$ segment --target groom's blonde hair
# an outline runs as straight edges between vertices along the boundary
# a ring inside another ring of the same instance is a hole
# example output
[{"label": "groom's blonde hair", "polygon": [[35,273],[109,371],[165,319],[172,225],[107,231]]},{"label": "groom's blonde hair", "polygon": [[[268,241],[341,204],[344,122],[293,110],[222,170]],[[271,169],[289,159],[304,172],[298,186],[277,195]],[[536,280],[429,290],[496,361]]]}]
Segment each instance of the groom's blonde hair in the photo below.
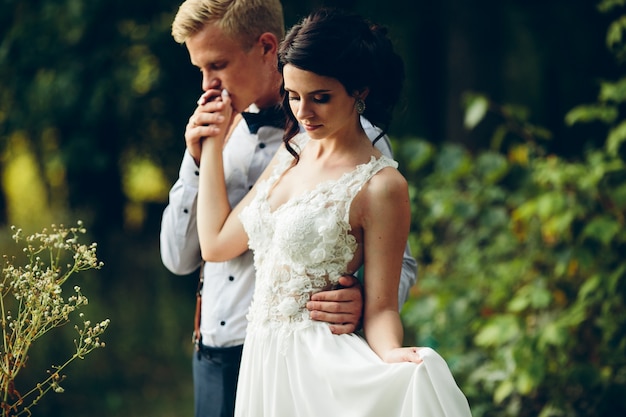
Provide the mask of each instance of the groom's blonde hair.
[{"label": "groom's blonde hair", "polygon": [[282,5],[279,0],[186,0],[180,6],[172,24],[172,35],[176,42],[183,44],[190,37],[202,30],[207,23],[215,23],[228,35],[240,41],[244,48],[249,48],[254,44],[261,34],[268,32],[273,33],[280,41],[284,36],[284,21]]}]

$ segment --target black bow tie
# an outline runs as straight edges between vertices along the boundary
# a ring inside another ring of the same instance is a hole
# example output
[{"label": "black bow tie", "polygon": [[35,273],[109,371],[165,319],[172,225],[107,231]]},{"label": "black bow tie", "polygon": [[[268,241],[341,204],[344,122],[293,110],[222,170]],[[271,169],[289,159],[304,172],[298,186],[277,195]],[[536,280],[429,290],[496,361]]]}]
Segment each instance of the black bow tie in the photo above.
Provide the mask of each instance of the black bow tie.
[{"label": "black bow tie", "polygon": [[286,120],[286,116],[281,107],[279,105],[265,109],[263,109],[257,113],[243,112],[241,113],[247,124],[250,132],[254,134],[257,133],[259,128],[263,126],[269,126],[284,129]]}]

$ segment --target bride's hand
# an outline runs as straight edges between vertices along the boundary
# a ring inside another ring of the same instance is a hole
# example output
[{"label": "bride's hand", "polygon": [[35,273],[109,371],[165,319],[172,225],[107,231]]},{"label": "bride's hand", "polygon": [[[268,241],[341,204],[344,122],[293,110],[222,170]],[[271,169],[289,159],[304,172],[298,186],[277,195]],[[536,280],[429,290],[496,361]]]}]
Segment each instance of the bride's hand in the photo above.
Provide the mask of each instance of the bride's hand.
[{"label": "bride's hand", "polygon": [[382,359],[388,363],[411,362],[418,363],[418,364],[422,362],[422,359],[419,353],[421,347],[403,347],[393,349],[387,352]]},{"label": "bride's hand", "polygon": [[225,144],[232,121],[233,115],[232,101],[227,90],[223,89],[219,97],[215,100],[216,110],[215,112],[217,117],[213,125],[213,127],[217,129],[215,132],[214,137],[221,141],[222,146]]},{"label": "bride's hand", "polygon": [[209,90],[204,93],[198,101],[198,107],[190,119],[185,136],[189,147],[189,143],[195,140],[201,143],[210,138],[218,140],[223,144],[225,142],[233,117],[232,101],[227,90]]}]

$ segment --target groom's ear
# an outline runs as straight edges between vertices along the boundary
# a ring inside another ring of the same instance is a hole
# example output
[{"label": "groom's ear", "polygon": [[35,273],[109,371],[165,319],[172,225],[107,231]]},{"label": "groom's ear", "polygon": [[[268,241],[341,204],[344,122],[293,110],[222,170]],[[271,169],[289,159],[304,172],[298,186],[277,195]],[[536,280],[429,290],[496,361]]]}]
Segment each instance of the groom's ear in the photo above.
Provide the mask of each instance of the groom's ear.
[{"label": "groom's ear", "polygon": [[265,32],[260,36],[258,41],[263,50],[263,55],[270,53],[274,55],[277,54],[279,42],[276,36],[269,32]]}]

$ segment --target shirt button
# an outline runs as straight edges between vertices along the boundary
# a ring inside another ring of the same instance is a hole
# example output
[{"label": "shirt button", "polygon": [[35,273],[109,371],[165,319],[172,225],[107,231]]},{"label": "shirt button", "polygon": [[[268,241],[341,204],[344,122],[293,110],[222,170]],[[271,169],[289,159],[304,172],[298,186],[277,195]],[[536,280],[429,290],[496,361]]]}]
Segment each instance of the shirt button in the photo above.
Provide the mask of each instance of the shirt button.
[{"label": "shirt button", "polygon": [[229,276],[228,280],[229,278],[229,281],[233,282],[231,281],[234,281],[235,278],[233,276]]},{"label": "shirt button", "polygon": [[220,324],[222,326],[223,326],[227,323],[225,321],[221,321]]},{"label": "shirt button", "polygon": [[183,212],[186,214],[190,211],[186,208],[182,210],[184,211]]},{"label": "shirt button", "polygon": [[247,188],[250,190],[254,187],[251,185]]},{"label": "shirt button", "polygon": [[194,172],[196,176],[199,176],[199,171],[195,170],[197,171]]},{"label": "shirt button", "polygon": [[261,142],[260,144],[259,142],[259,146],[262,150],[263,149],[267,146],[265,144]]}]

